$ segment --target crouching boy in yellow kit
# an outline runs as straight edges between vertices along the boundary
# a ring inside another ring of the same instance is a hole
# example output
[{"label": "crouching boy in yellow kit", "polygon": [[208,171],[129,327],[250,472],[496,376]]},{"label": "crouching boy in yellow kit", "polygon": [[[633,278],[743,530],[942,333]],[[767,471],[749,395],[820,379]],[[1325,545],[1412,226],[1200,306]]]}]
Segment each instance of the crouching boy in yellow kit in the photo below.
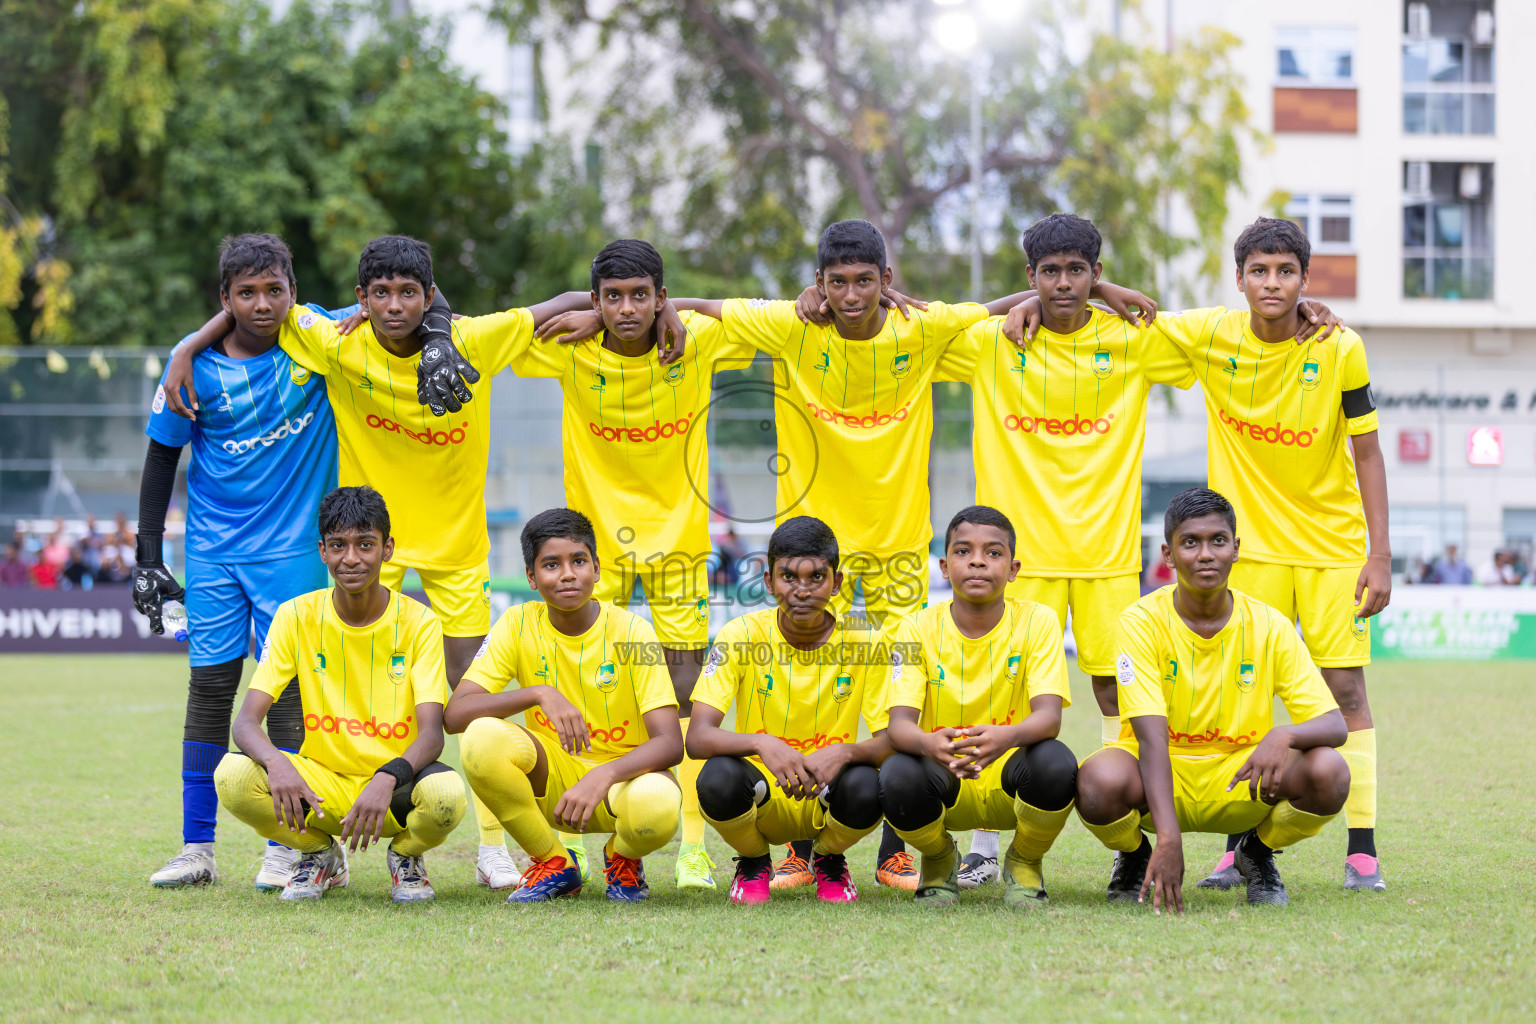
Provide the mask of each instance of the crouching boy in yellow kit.
[{"label": "crouching boy in yellow kit", "polygon": [[[395,902],[429,901],[435,895],[426,874],[422,854],[441,844],[463,817],[467,803],[462,782],[450,767],[436,760],[443,749],[442,715],[448,692],[439,622],[428,608],[379,584],[381,567],[394,552],[388,512],[381,496],[369,487],[341,487],[329,493],[319,506],[320,554],[336,584],[283,603],[275,615],[259,665],[232,730],[241,753],[227,753],[215,771],[215,786],[223,806],[263,836],[302,853],[282,899],[319,899],[327,889],[347,883],[347,864],[341,844],[349,840],[353,851],[388,835],[388,860]],[[278,750],[260,726],[269,708],[294,680],[300,688],[306,736],[297,755]]]},{"label": "crouching boy in yellow kit", "polygon": [[[592,599],[600,570],[593,527],[585,515],[568,509],[552,509],[530,519],[520,537],[528,579],[543,600],[511,608],[496,624],[450,699],[445,718],[448,730],[462,733],[461,756],[471,787],[533,861],[507,903],[543,902],[581,892],[581,873],[559,841],[554,827],[577,833],[614,833],[604,850],[608,899],[630,902],[649,898],[641,858],[669,843],[678,828],[683,794],[670,771],[684,755],[678,704],[653,627],[630,612]],[[528,729],[504,719],[526,711]]]}]

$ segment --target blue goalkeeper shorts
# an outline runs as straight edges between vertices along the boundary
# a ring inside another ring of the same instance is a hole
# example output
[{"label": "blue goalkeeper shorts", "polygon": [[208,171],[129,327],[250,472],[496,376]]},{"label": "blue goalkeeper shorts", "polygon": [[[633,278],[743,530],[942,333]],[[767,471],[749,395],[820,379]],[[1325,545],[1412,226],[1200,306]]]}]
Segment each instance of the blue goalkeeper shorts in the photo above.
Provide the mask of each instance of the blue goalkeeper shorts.
[{"label": "blue goalkeeper shorts", "polygon": [[251,651],[251,633],[254,625],[256,651],[260,651],[277,608],[283,602],[327,586],[330,580],[317,551],[298,556],[251,563],[215,563],[186,558],[185,600],[189,622],[189,656],[191,666],[215,665],[246,657]]}]

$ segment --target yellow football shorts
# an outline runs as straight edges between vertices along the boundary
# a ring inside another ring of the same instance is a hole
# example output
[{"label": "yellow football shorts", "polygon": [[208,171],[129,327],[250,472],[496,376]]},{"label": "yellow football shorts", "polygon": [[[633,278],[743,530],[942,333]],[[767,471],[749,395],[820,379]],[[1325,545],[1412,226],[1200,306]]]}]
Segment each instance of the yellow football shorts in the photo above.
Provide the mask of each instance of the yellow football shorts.
[{"label": "yellow football shorts", "polygon": [[673,557],[648,561],[638,560],[627,556],[603,562],[593,595],[595,600],[628,609],[638,577],[651,611],[652,624],[661,645],[678,650],[693,650],[707,647],[709,638],[708,569],[706,558]]},{"label": "yellow football shorts", "polygon": [[1115,644],[1116,627],[1120,614],[1140,597],[1139,577],[1135,574],[1101,578],[1055,577],[1019,577],[1007,587],[1007,597],[1032,601],[1053,609],[1064,630],[1070,608],[1073,634],[1077,648],[1077,663],[1083,672],[1096,676],[1113,676],[1116,657]]},{"label": "yellow football shorts", "polygon": [[771,845],[786,845],[790,842],[815,839],[827,824],[828,811],[819,798],[795,799],[786,794],[765,766],[751,758],[744,758],[745,762],[762,775],[768,792],[767,800],[756,808],[755,827]]},{"label": "yellow football shorts", "polygon": [[[1234,835],[1255,827],[1269,815],[1274,806],[1250,797],[1250,790],[1246,780],[1229,792],[1226,787],[1252,754],[1249,748],[1228,753],[1199,757],[1170,755],[1175,806],[1181,832],[1203,832]],[[1093,752],[1084,761],[1103,754],[1105,750],[1118,749],[1137,755],[1136,741],[1121,740],[1112,746]],[[1150,814],[1143,814],[1141,824],[1143,831],[1155,832]]]},{"label": "yellow football shorts", "polygon": [[1370,663],[1370,621],[1357,617],[1354,591],[1360,572],[1360,567],[1317,568],[1238,560],[1233,566],[1229,582],[1231,587],[1274,607],[1292,621],[1299,621],[1304,640],[1314,662],[1320,667],[1334,668],[1363,666]]},{"label": "yellow football shorts", "polygon": [[925,551],[907,551],[883,555],[855,552],[842,554],[839,567],[843,575],[843,586],[830,602],[829,609],[841,618],[853,606],[855,585],[862,584],[866,613],[871,624],[879,627],[889,618],[904,617],[927,605],[929,593],[928,556]]},{"label": "yellow football shorts", "polygon": [[[441,570],[416,568],[427,598],[447,637],[480,637],[488,633],[491,622],[489,561],[482,561],[479,565],[468,568]],[[380,581],[390,589],[400,593],[407,570],[413,567],[398,561],[389,561],[382,564]]]},{"label": "yellow football shorts", "polygon": [[946,809],[944,815],[944,826],[947,831],[965,831],[977,829],[1004,831],[1018,828],[1018,820],[1013,797],[1009,796],[1001,784],[1001,777],[1005,767],[1014,756],[1024,756],[1024,748],[1015,748],[1008,756],[1000,757],[985,768],[977,779],[964,779],[960,781],[960,790],[954,806]]},{"label": "yellow football shorts", "polygon": [[[597,766],[577,758],[562,748],[557,741],[527,729],[528,734],[543,751],[548,769],[544,793],[535,797],[535,802],[547,823],[562,831],[569,831],[569,825],[556,824],[553,812],[563,794]],[[636,780],[625,780],[610,787],[605,801],[597,806],[585,830],[585,834],[613,833],[619,830],[613,806],[622,803],[625,790]],[[676,783],[675,773],[667,773]],[[663,842],[671,840],[670,834]]]}]

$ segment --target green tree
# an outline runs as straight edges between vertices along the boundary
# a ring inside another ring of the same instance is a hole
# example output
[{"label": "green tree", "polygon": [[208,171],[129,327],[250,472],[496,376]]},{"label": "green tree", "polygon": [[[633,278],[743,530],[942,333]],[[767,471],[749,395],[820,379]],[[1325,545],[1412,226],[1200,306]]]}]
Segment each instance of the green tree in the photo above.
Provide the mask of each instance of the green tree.
[{"label": "green tree", "polygon": [[[969,64],[939,52],[929,35],[934,8],[925,0],[624,0],[597,6],[582,0],[496,0],[495,8],[516,33],[541,16],[564,45],[595,24],[602,49],[592,64],[624,70],[607,76],[612,92],[601,98],[596,134],[610,160],[607,181],[630,221],[670,237],[688,263],[717,268],[728,278],[761,274],[786,291],[804,279],[807,245],[824,223],[839,217],[864,216],[885,232],[893,261],[913,289],[953,295],[962,291],[964,263],[943,255],[944,206],[968,186]],[[1216,268],[1229,190],[1239,182],[1238,140],[1247,123],[1231,59],[1234,37],[1208,32],[1178,42],[1171,53],[1096,35],[1085,56],[1074,57],[1063,37],[1069,27],[1047,17],[985,34],[973,59],[984,62],[985,188],[1005,201],[1015,224],[1064,207],[1094,218],[1110,241],[1106,256],[1119,280],[1151,288],[1155,263],[1200,246],[1204,273]],[[1192,210],[1198,229],[1193,238],[1168,235],[1160,211],[1169,200]],[[653,208],[659,182],[686,180],[686,193],[672,222]],[[696,141],[694,110],[720,126],[719,139]],[[990,291],[1017,286],[1017,263],[1002,262],[1008,281],[988,273]],[[1015,232],[1003,239],[1002,253],[1017,250]]]},{"label": "green tree", "polygon": [[509,305],[523,280],[543,277],[541,235],[530,216],[550,175],[536,158],[515,165],[498,124],[500,104],[446,60],[446,27],[417,18],[389,18],[385,6],[298,1],[276,20],[264,3],[237,0],[0,0],[0,82],[5,100],[0,115],[0,333],[22,341],[165,345],[206,318],[217,292],[216,245],[224,234],[264,230],[281,234],[293,249],[302,295],[331,305],[350,300],[358,252],[370,236],[406,232],[433,244],[439,279],[456,306],[476,312]]}]

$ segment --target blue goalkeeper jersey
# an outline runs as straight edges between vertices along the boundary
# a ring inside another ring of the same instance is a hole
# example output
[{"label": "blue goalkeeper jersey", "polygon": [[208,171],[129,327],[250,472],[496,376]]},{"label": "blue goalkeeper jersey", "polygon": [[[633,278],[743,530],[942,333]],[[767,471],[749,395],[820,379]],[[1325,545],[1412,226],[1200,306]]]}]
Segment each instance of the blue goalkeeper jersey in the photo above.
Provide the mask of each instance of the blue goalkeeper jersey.
[{"label": "blue goalkeeper jersey", "polygon": [[[187,476],[188,502],[184,551],[187,557],[222,563],[260,562],[314,552],[318,548],[317,517],[320,499],[338,484],[338,453],[335,423],[323,378],[306,370],[275,345],[269,352],[247,359],[231,359],[209,348],[194,358],[193,373],[200,404],[195,423],[175,414],[167,407],[162,376],[146,428],[147,436],[169,447],[191,446],[192,461]],[[338,320],[350,311],[331,313],[310,303],[309,307]]]}]

